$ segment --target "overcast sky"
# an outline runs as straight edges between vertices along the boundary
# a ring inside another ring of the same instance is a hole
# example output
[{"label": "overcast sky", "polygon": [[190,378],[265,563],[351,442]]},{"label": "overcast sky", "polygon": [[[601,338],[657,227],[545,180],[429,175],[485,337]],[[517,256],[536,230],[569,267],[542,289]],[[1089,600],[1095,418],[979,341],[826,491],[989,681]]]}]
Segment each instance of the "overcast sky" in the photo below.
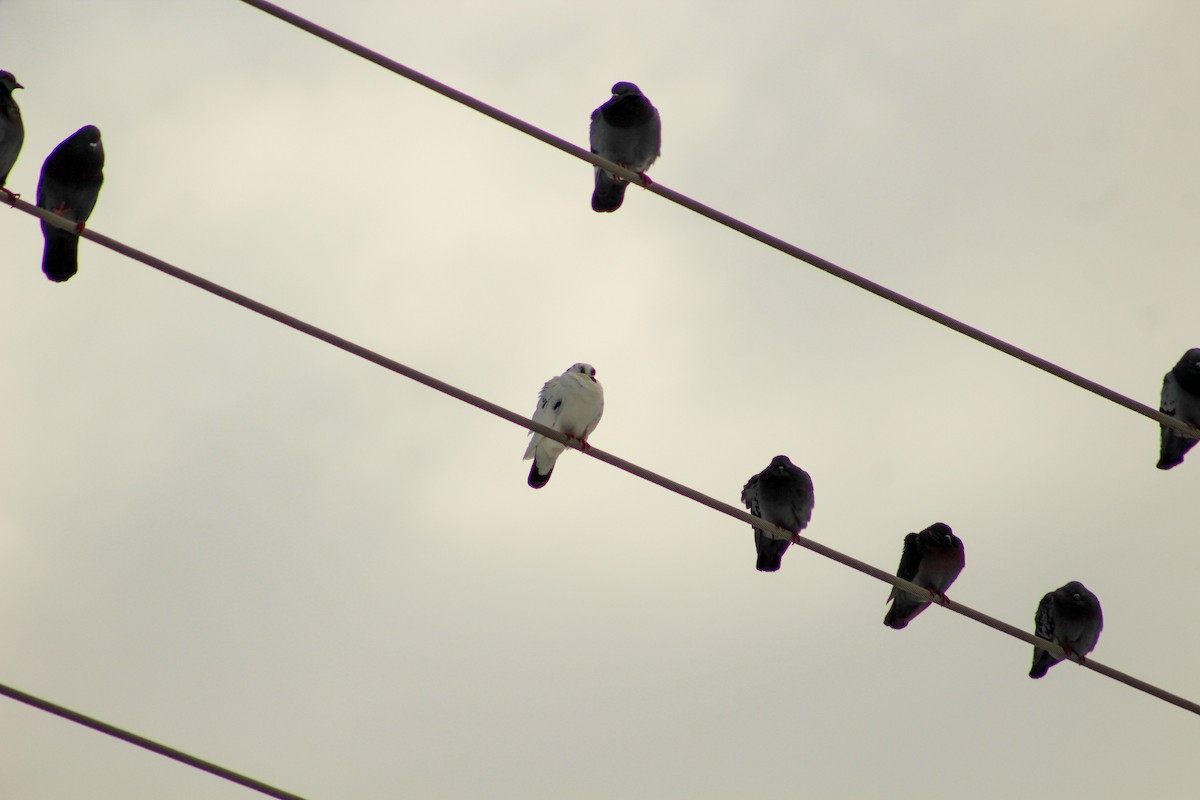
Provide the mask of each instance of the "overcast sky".
[{"label": "overcast sky", "polygon": [[[778,574],[757,574],[750,528],[573,452],[564,455],[545,490],[526,487],[525,431],[83,241],[77,278],[58,286],[41,276],[41,233],[31,216],[0,209],[0,634],[2,681],[317,800],[340,798],[827,798],[1196,797],[1200,719],[1070,663],[1030,681],[1032,648],[935,607],[898,633],[882,625],[888,586],[793,547]],[[632,187],[614,215],[590,211],[591,167],[237,2],[0,0],[0,67],[16,74],[27,139],[8,185],[32,200],[45,154],[84,123],[103,130],[107,177],[90,224],[102,232],[524,414],[544,381],[579,360],[595,364],[607,401],[593,444],[729,502],[779,452],[812,474],[817,499],[809,536],[880,567],[896,568],[904,534],[944,520],[964,539],[968,563],[951,597],[1030,630],[1042,594],[1075,579],[1098,594],[1106,616],[1096,660],[1200,700],[1197,499],[1200,455],[1167,473],[1156,470],[1158,426]],[[291,9],[578,144],[614,81],[635,81],[662,112],[665,141],[653,179],[1154,406],[1164,373],[1199,339],[1199,7],[1189,2],[488,3],[287,0]],[[0,798],[225,800],[254,793],[5,699],[0,702]]]}]

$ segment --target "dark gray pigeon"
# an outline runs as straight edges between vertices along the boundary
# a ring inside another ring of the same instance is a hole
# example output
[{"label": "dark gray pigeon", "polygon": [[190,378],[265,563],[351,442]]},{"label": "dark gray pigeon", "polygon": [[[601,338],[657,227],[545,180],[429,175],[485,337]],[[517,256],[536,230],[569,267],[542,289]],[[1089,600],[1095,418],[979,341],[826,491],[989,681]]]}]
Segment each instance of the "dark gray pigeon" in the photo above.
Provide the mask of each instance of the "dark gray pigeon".
[{"label": "dark gray pigeon", "polygon": [[80,129],[58,145],[44,162],[38,187],[37,200],[40,207],[77,223],[76,232],[67,231],[42,222],[42,229],[45,240],[43,270],[49,280],[60,282],[65,281],[77,273],[78,236],[95,205],[103,179],[104,155],[99,128],[89,125]]},{"label": "dark gray pigeon", "polygon": [[[1077,581],[1073,581],[1045,595],[1040,602],[1035,617],[1035,632],[1037,636],[1057,644],[1069,653],[1076,655],[1080,661],[1095,648],[1103,626],[1102,611],[1097,597]],[[1043,677],[1052,666],[1062,660],[1043,649],[1035,647],[1033,661],[1029,677],[1036,679]]]},{"label": "dark gray pigeon", "polygon": [[[24,127],[19,108],[11,93],[16,89],[25,87],[18,83],[12,73],[0,70],[0,188],[5,186],[9,174],[17,159],[24,140]],[[15,193],[5,190],[10,198],[16,198]]]},{"label": "dark gray pigeon", "polygon": [[[916,584],[945,599],[945,592],[958,576],[965,565],[965,553],[962,541],[952,531],[948,525],[938,521],[919,533],[909,533],[905,537],[901,561],[896,576]],[[888,599],[892,604],[885,617],[884,624],[890,628],[901,629],[930,605],[930,601],[922,599],[911,593],[893,588]]]},{"label": "dark gray pigeon", "polygon": [[[742,490],[741,499],[751,513],[794,534],[805,528],[810,521],[814,505],[814,493],[811,478],[805,471],[793,465],[785,455],[777,455],[766,469],[750,478]],[[773,572],[780,569],[782,556],[791,542],[791,538],[781,539],[771,532],[755,527],[754,534],[757,556],[756,568],[760,571]]]},{"label": "dark gray pigeon", "polygon": [[[661,153],[661,123],[659,113],[634,83],[618,82],[612,88],[612,97],[592,113],[590,131],[591,152],[638,173],[649,183],[649,178],[643,174],[654,162]],[[627,184],[623,179],[597,167],[595,171],[595,188],[592,200],[592,210],[599,212],[613,212],[621,206]]]},{"label": "dark gray pigeon", "polygon": [[[1200,349],[1189,349],[1163,380],[1160,409],[1163,413],[1185,422],[1200,426]],[[1164,425],[1160,425],[1161,433],[1160,458],[1157,464],[1158,469],[1167,470],[1183,462],[1185,454],[1196,444],[1198,440]]]}]

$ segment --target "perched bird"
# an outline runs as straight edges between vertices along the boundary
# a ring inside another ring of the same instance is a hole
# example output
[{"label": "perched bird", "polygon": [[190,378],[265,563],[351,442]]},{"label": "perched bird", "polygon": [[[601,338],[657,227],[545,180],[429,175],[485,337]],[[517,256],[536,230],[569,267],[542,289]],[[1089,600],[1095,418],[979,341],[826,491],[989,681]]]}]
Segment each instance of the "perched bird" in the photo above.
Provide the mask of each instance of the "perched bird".
[{"label": "perched bird", "polygon": [[[587,363],[576,363],[561,375],[550,379],[543,385],[532,419],[579,441],[586,447],[588,437],[595,429],[603,413],[603,389],[595,377],[596,369]],[[534,433],[522,459],[533,461],[528,478],[529,486],[536,489],[545,486],[549,480],[556,461],[567,445]]]},{"label": "perched bird", "polygon": [[[945,592],[958,576],[965,565],[965,554],[963,544],[948,525],[938,521],[919,533],[910,533],[906,535],[897,576],[920,586],[945,600]],[[888,599],[892,604],[885,617],[884,624],[890,628],[901,629],[930,605],[930,601],[922,599],[911,593],[893,587]]]},{"label": "perched bird", "polygon": [[40,207],[77,223],[76,232],[67,231],[42,222],[42,229],[45,241],[43,263],[43,271],[51,281],[64,282],[77,273],[78,236],[95,205],[103,179],[104,155],[99,128],[89,125],[80,129],[58,145],[44,162],[38,186],[37,199]]},{"label": "perched bird", "polygon": [[[811,478],[805,471],[793,465],[785,455],[775,456],[766,469],[750,478],[742,490],[741,499],[751,513],[794,534],[805,528],[810,521],[814,505],[814,493]],[[760,571],[773,572],[780,569],[782,556],[791,542],[791,538],[778,538],[775,533],[755,527],[754,534],[757,556],[756,568]]]},{"label": "perched bird", "polygon": [[[1037,636],[1057,644],[1070,654],[1078,656],[1080,661],[1094,649],[1103,626],[1102,611],[1097,597],[1079,582],[1072,581],[1041,598],[1035,617],[1035,632]],[[1043,677],[1050,667],[1063,660],[1036,646],[1029,677],[1035,679]]]},{"label": "perched bird", "polygon": [[[1164,376],[1161,397],[1160,409],[1164,414],[1200,427],[1200,348],[1194,348],[1187,351],[1171,371]],[[1167,470],[1182,463],[1185,454],[1196,444],[1198,440],[1164,425],[1160,425],[1161,431],[1160,458],[1157,465],[1158,469]]]},{"label": "perched bird", "polygon": [[[24,87],[18,83],[12,73],[0,70],[0,187],[4,187],[10,172],[17,159],[24,140],[24,127],[19,108],[12,94],[13,90]],[[10,198],[16,198],[15,193],[5,190]]]},{"label": "perched bird", "polygon": [[[649,178],[643,174],[661,154],[661,123],[659,113],[634,83],[618,82],[612,88],[612,97],[592,113],[590,131],[591,152],[638,173],[650,184]],[[592,209],[598,212],[613,212],[621,206],[626,188],[625,180],[596,166],[595,171],[595,188],[592,198]]]}]

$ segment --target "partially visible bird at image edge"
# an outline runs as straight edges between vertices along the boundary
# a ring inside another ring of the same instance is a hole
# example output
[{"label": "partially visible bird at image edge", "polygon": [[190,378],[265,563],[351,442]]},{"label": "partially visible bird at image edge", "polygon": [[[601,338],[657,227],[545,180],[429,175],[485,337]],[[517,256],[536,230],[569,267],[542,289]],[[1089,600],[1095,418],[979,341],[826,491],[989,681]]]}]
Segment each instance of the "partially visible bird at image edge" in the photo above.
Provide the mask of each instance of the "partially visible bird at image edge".
[{"label": "partially visible bird at image edge", "polygon": [[[1196,426],[1200,426],[1200,348],[1194,348],[1187,351],[1176,365],[1164,376],[1161,394],[1160,410],[1165,414]],[[1185,455],[1196,443],[1196,439],[1165,425],[1160,425],[1160,458],[1156,467],[1161,470],[1168,470],[1182,463]]]},{"label": "partially visible bird at image edge", "polygon": [[[19,108],[12,93],[15,89],[24,88],[9,71],[0,71],[0,189],[6,185],[9,174],[19,155],[24,139],[24,126]],[[17,195],[9,190],[3,190],[11,199],[15,199]]]}]

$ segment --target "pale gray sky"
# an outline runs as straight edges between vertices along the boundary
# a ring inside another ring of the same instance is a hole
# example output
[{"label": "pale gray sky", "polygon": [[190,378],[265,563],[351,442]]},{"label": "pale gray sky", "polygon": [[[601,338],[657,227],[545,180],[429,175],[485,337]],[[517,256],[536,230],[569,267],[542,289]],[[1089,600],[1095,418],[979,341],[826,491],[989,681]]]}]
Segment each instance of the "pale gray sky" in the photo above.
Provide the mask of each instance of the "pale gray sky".
[{"label": "pale gray sky", "polygon": [[[0,680],[313,798],[828,798],[1195,797],[1200,720],[1072,664],[1028,680],[1031,648],[936,608],[899,633],[881,625],[888,587],[798,549],[776,575],[756,573],[751,529],[572,452],[543,491],[527,488],[523,431],[85,242],[78,277],[54,286],[40,274],[41,233],[27,214],[0,211],[0,415]],[[1029,628],[1040,595],[1075,578],[1099,595],[1107,621],[1095,658],[1193,699],[1200,697],[1195,514],[1200,458],[1159,473],[1155,424],[863,293],[634,188],[616,215],[591,212],[591,168],[237,2],[0,0],[0,67],[16,73],[28,137],[9,184],[31,200],[42,159],[83,123],[102,128],[108,165],[93,228],[525,414],[544,380],[579,360],[595,364],[608,401],[594,444],[728,501],[778,452],[811,472],[817,497],[810,536],[886,569],[897,565],[903,534],[943,519],[965,540],[968,563],[951,596]],[[617,80],[636,81],[662,112],[665,141],[654,179],[1152,405],[1165,371],[1200,338],[1194,301],[1200,291],[1200,110],[1195,95],[1200,7],[1184,2],[835,3],[427,3],[291,0],[289,8],[581,145],[590,114]],[[6,700],[0,706],[0,796],[24,800],[243,799],[249,791]]]}]

